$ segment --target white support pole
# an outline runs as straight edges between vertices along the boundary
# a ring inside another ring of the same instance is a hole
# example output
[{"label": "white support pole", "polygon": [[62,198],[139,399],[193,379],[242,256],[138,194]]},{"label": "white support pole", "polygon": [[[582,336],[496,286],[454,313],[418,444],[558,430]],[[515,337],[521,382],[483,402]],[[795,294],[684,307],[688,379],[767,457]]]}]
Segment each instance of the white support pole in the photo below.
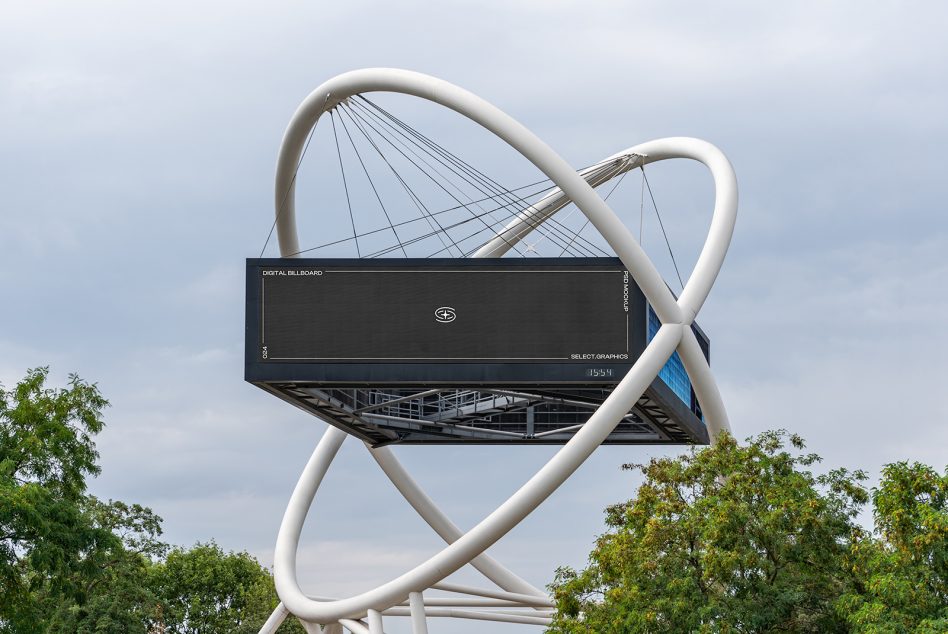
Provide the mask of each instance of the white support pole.
[{"label": "white support pole", "polygon": [[730,432],[730,426],[727,413],[716,383],[695,335],[692,330],[688,328],[678,349],[679,354],[686,371],[691,380],[697,399],[701,407],[711,442],[714,444],[721,432]]},{"label": "white support pole", "polygon": [[[498,622],[548,626],[552,620],[550,616],[527,612],[513,614],[505,611],[471,610],[448,608],[430,608],[426,610],[427,616],[435,618],[443,617]],[[408,608],[400,607],[394,607],[386,610],[386,615],[397,616],[409,616]]]},{"label": "white support pole", "polygon": [[263,625],[257,634],[274,634],[289,614],[290,614],[281,601],[277,606]]},{"label": "white support pole", "polygon": [[[385,474],[414,509],[446,543],[453,543],[464,534],[437,506],[403,467],[389,447],[370,448],[370,453]],[[470,562],[472,566],[500,587],[510,592],[547,597],[545,593],[525,581],[487,554],[481,554]]]},{"label": "white support pole", "polygon": [[339,623],[353,634],[371,634],[368,627],[361,621],[353,619],[340,619]]},{"label": "white support pole", "polygon": [[369,634],[384,634],[382,616],[379,612],[373,609],[367,609],[367,617]]},{"label": "white support pole", "polygon": [[418,592],[413,592],[409,594],[409,604],[411,613],[412,631],[413,634],[428,634],[424,601],[422,593]]},{"label": "white support pole", "polygon": [[298,620],[304,629],[308,634],[325,634],[327,630],[324,626],[313,623],[307,622],[308,621]]},{"label": "white support pole", "polygon": [[553,607],[555,604],[548,595],[544,595],[535,597],[529,595],[486,589],[454,583],[442,583],[434,584],[433,589],[460,594],[503,600],[513,603],[539,607]]}]

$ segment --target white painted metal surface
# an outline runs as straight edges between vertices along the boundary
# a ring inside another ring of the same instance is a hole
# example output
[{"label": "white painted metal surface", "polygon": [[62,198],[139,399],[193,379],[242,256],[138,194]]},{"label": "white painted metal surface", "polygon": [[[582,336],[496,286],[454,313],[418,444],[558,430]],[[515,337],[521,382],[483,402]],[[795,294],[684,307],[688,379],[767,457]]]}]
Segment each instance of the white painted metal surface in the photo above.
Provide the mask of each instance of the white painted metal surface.
[{"label": "white painted metal surface", "polygon": [[[550,623],[550,598],[483,553],[533,511],[585,461],[629,411],[677,348],[701,405],[712,441],[721,431],[729,429],[726,411],[709,367],[690,328],[720,270],[737,219],[737,186],[733,169],[723,153],[709,143],[693,138],[660,139],[634,146],[579,174],[527,128],[484,100],[450,83],[419,73],[394,69],[367,69],[341,74],[318,87],[298,108],[285,133],[277,164],[275,190],[276,224],[281,253],[285,258],[300,251],[295,218],[295,176],[307,136],[321,115],[355,94],[383,91],[413,95],[453,109],[500,137],[552,180],[556,188],[522,213],[476,255],[495,258],[572,200],[616,252],[645,295],[662,323],[660,330],[610,396],[560,451],[513,495],[466,534],[453,524],[405,471],[389,448],[368,449],[375,460],[408,502],[448,545],[442,551],[400,576],[360,595],[336,600],[315,600],[304,595],[297,582],[296,559],[301,530],[315,495],[346,434],[335,427],[329,427],[310,458],[291,497],[277,537],[274,565],[276,587],[282,603],[260,633],[275,631],[286,611],[309,623],[338,624],[355,633],[382,632],[381,615],[412,617],[416,633],[425,617],[454,617],[542,625]],[[715,198],[710,230],[693,272],[677,301],[631,232],[592,188],[633,168],[674,157],[696,160],[708,166],[715,183]],[[431,600],[419,594],[433,588],[510,602],[508,606],[532,609],[528,611],[462,609],[463,604]],[[445,578],[470,563],[501,589],[483,590],[443,583]]]},{"label": "white painted metal surface", "polygon": [[423,594],[420,592],[411,592],[409,596],[410,611],[412,626],[412,630],[413,634],[428,634],[426,615]]}]

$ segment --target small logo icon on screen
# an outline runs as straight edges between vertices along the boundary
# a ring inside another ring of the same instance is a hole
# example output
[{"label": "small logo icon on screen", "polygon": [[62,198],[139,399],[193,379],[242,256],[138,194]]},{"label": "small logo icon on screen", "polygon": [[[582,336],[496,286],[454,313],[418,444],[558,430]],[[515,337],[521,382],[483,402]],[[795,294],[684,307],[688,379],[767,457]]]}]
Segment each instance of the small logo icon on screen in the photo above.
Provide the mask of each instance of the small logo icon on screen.
[{"label": "small logo icon on screen", "polygon": [[456,311],[451,307],[444,306],[438,308],[434,311],[437,323],[452,323],[456,318]]}]

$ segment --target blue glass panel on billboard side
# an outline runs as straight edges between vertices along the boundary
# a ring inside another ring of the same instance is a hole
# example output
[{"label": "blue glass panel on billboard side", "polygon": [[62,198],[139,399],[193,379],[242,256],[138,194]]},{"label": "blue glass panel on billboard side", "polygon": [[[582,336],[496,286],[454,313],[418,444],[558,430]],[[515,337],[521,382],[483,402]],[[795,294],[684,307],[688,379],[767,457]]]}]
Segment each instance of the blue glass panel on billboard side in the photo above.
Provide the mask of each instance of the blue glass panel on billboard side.
[{"label": "blue glass panel on billboard side", "polygon": [[[677,351],[675,351],[658,375],[663,381],[682,401],[689,409],[693,409],[692,398],[692,385]],[[649,305],[648,310],[648,341],[652,341],[662,324],[653,310]]]}]

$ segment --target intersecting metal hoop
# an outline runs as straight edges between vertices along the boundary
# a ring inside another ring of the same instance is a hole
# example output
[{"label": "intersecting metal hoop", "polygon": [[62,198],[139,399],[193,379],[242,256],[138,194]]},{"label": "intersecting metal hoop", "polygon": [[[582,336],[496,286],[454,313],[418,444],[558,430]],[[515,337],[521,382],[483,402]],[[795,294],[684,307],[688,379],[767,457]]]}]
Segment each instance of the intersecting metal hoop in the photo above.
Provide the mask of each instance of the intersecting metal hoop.
[{"label": "intersecting metal hoop", "polygon": [[[627,158],[609,178],[652,162],[673,158],[695,159],[709,168],[716,186],[711,227],[694,269],[679,298],[675,298],[631,232],[581,174],[520,123],[472,93],[434,77],[399,69],[365,69],[342,74],[327,81],[304,100],[287,127],[278,159],[275,188],[276,223],[281,253],[286,258],[299,251],[295,212],[295,175],[306,139],[321,115],[349,97],[368,92],[394,92],[416,96],[452,109],[492,132],[530,161],[554,183],[560,197],[573,202],[609,243],[643,292],[663,326],[610,396],[554,457],[506,501],[465,534],[453,524],[411,478],[388,448],[368,448],[374,459],[414,509],[449,545],[405,574],[354,597],[333,600],[308,598],[299,587],[296,571],[297,550],[302,527],[318,487],[347,434],[334,427],[329,427],[309,460],[292,495],[280,528],[274,556],[275,584],[282,603],[262,631],[271,632],[288,612],[312,624],[343,625],[351,631],[378,633],[381,615],[411,610],[416,633],[425,617],[417,618],[420,609],[430,616],[443,615],[418,597],[430,588],[449,588],[442,580],[469,563],[500,587],[499,596],[520,597],[521,604],[543,609],[553,606],[548,596],[482,553],[513,528],[549,496],[591,455],[633,406],[677,348],[693,386],[712,440],[730,425],[716,384],[691,327],[719,272],[731,239],[737,212],[737,183],[731,164],[720,150],[703,140],[681,137],[660,139],[633,146],[609,158]],[[503,245],[487,244],[475,257],[497,257],[560,208],[540,202],[524,210],[502,233]],[[509,622],[549,623],[549,611],[541,612]],[[462,618],[464,610],[449,610]]]}]

